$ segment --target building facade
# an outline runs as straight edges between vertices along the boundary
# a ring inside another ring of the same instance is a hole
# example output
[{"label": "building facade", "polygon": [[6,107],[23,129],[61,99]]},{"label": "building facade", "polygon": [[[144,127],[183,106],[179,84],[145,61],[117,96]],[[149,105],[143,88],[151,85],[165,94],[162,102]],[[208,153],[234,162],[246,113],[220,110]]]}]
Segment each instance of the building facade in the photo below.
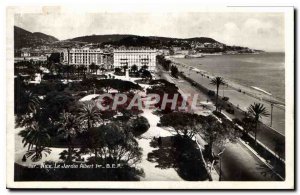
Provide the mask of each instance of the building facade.
[{"label": "building facade", "polygon": [[155,50],[148,49],[138,50],[134,50],[128,49],[130,50],[114,50],[113,54],[114,64],[114,68],[121,68],[125,66],[128,66],[129,70],[133,65],[136,65],[139,69],[144,66],[148,66],[148,70],[153,72],[156,68],[156,59],[157,51]]},{"label": "building facade", "polygon": [[97,49],[83,48],[82,49],[72,48],[73,49],[68,49],[64,50],[63,55],[63,63],[73,65],[85,65],[87,66],[92,64],[93,63],[96,65],[102,66],[107,69],[111,69],[113,62],[113,57],[111,53],[105,52],[102,50],[98,48]]},{"label": "building facade", "polygon": [[101,65],[103,62],[103,51],[100,49],[93,49],[85,48],[81,49],[73,48],[69,50],[64,51],[67,52],[65,56],[64,54],[64,62],[65,62],[72,65],[90,65],[93,63],[97,65]]}]

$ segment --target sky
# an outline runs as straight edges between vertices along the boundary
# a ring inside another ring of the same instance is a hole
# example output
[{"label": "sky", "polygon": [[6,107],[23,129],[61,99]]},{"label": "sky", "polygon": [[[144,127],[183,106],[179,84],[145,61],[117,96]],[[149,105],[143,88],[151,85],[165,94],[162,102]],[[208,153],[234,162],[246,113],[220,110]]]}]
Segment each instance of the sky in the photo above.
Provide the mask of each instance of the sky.
[{"label": "sky", "polygon": [[31,32],[41,32],[55,37],[61,40],[78,37],[78,36],[112,34],[132,34],[144,36],[160,36],[181,38],[202,37],[209,37],[228,45],[236,45],[268,51],[284,51],[285,40],[284,39],[284,13],[269,13],[258,12],[254,13],[232,12],[186,12],[184,13],[94,13],[82,14],[74,13],[62,14],[58,13],[36,14],[28,13],[15,15],[15,25]]}]

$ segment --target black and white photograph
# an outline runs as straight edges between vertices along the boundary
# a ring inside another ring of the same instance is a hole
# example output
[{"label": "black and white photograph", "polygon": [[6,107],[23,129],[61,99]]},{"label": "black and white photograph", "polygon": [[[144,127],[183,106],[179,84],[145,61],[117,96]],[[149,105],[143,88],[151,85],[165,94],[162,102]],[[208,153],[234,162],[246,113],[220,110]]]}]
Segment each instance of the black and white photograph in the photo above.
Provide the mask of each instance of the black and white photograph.
[{"label": "black and white photograph", "polygon": [[155,9],[111,11],[98,7],[75,9],[59,6],[30,7],[7,7],[7,45],[7,188],[33,188],[168,189],[294,189],[294,183],[294,44],[294,9],[290,7],[247,8],[231,7],[205,9],[155,10]]}]

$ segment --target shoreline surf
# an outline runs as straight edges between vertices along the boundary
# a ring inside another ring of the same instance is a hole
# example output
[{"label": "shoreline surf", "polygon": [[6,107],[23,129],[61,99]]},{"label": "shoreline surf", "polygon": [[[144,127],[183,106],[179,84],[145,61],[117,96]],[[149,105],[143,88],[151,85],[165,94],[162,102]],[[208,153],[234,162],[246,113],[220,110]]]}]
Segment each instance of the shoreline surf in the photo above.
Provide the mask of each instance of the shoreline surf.
[{"label": "shoreline surf", "polygon": [[179,71],[182,67],[190,70],[188,71],[193,71],[197,73],[201,74],[210,78],[215,78],[213,77],[219,76],[223,77],[226,82],[227,86],[231,88],[238,91],[253,97],[259,100],[262,100],[268,103],[272,102],[277,107],[283,109],[285,108],[285,100],[279,97],[273,95],[273,94],[262,88],[257,86],[248,86],[244,84],[238,83],[222,75],[217,75],[213,73],[199,68],[185,63],[173,58],[170,58],[173,64],[179,66]]}]

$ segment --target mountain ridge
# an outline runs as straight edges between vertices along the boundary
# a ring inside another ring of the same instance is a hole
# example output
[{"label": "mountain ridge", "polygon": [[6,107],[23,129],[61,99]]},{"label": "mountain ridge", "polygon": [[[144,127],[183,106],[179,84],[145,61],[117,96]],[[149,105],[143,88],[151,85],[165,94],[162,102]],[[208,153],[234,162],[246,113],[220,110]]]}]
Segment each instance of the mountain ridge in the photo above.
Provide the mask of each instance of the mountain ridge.
[{"label": "mountain ridge", "polygon": [[58,41],[60,40],[52,36],[39,32],[31,32],[17,26],[14,26],[14,47],[15,49],[19,49],[25,47],[32,47],[50,44],[54,42]]},{"label": "mountain ridge", "polygon": [[[161,48],[180,47],[183,49],[190,49],[202,47],[201,49],[211,53],[216,52],[246,50],[251,52],[249,48],[245,47],[237,46],[229,46],[223,43],[219,42],[212,38],[208,37],[202,37],[180,38],[157,36],[144,36],[129,34],[117,34],[95,35],[91,35],[75,37],[70,39],[60,40],[53,36],[45,34],[41,32],[30,32],[26,30],[16,26],[14,26],[15,45],[15,49],[19,49],[25,47],[34,47],[38,46],[49,45],[55,47],[70,47],[83,46],[86,44],[95,44],[101,47],[107,45],[111,45],[117,47],[123,46],[128,47],[140,47]],[[207,47],[203,48],[203,44],[207,43],[215,46],[212,47]]]}]

